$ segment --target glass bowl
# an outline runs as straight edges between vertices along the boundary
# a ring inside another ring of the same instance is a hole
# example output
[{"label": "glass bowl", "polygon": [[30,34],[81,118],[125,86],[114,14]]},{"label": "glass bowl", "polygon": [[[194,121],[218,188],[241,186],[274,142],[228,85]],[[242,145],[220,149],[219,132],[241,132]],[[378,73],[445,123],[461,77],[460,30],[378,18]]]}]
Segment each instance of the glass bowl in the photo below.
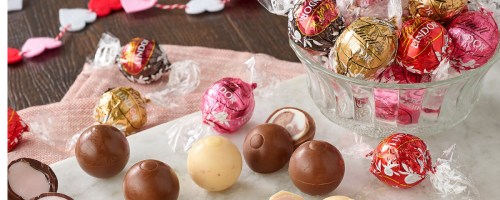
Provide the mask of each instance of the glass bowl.
[{"label": "glass bowl", "polygon": [[480,68],[464,72],[459,76],[445,80],[427,83],[411,84],[387,84],[367,81],[351,78],[337,74],[324,67],[327,60],[325,56],[313,55],[290,40],[290,45],[306,69],[308,76],[307,80],[309,92],[316,105],[325,116],[334,123],[363,135],[374,137],[384,137],[396,132],[403,132],[413,134],[417,136],[426,136],[436,134],[448,130],[465,119],[472,110],[479,98],[479,94],[482,87],[482,81],[485,75],[495,64],[500,58],[498,50],[493,58],[486,64]]}]

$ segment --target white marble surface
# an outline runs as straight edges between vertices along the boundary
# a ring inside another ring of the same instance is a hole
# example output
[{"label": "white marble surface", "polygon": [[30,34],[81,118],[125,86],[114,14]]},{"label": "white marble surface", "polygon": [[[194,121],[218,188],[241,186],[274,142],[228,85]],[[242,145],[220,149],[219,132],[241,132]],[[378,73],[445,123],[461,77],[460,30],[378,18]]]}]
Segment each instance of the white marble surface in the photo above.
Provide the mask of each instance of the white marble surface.
[{"label": "white marble surface", "polygon": [[[174,153],[168,142],[169,136],[167,131],[170,127],[183,121],[183,124],[194,123],[199,126],[195,119],[199,118],[200,112],[185,117],[150,129],[129,137],[131,156],[127,168],[114,178],[106,180],[99,180],[85,174],[78,165],[74,157],[51,165],[59,179],[59,192],[67,194],[77,199],[123,199],[122,180],[126,170],[136,162],[146,159],[157,159],[167,163],[175,169],[179,177],[181,188],[179,199],[267,199],[273,194],[281,190],[286,190],[297,193],[308,199],[322,199],[322,197],[312,197],[298,191],[289,180],[287,166],[275,173],[267,175],[255,174],[244,164],[242,173],[236,185],[224,192],[214,193],[207,192],[195,185],[188,175],[186,167],[186,153],[182,151]],[[325,140],[335,145],[343,152],[346,165],[346,172],[343,182],[331,195],[344,195],[354,197],[358,199],[437,199],[430,183],[427,179],[419,185],[411,189],[403,190],[394,189],[384,185],[368,172],[369,161],[358,156],[351,156],[346,153],[359,137],[327,120],[314,105],[306,90],[305,75],[283,83],[273,96],[263,99],[258,98],[254,115],[251,121],[241,130],[235,134],[227,136],[241,148],[245,134],[254,126],[263,122],[270,113],[279,107],[288,106],[293,106],[306,110],[315,118],[317,125],[316,139]],[[497,199],[500,195],[500,81],[500,67],[493,68],[487,76],[482,91],[481,99],[475,109],[465,121],[454,128],[444,133],[423,139],[427,142],[434,159],[440,155],[442,151],[453,144],[457,144],[456,152],[462,165],[461,171],[471,175],[481,195],[481,199]],[[363,137],[362,141],[374,147],[380,140]]]}]

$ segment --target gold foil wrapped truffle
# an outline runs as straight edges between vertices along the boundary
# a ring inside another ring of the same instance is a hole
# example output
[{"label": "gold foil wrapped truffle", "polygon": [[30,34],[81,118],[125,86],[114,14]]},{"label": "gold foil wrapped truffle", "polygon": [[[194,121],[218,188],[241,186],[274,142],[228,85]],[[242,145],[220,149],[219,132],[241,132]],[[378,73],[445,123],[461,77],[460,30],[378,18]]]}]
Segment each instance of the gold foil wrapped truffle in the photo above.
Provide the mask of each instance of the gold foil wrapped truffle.
[{"label": "gold foil wrapped truffle", "polygon": [[142,98],[140,93],[134,89],[129,87],[118,87],[105,92],[101,97],[94,111],[94,118],[98,123],[103,124],[111,125],[121,130],[127,136],[132,135],[137,130],[141,128],[147,121],[147,115],[145,106],[146,100]]},{"label": "gold foil wrapped truffle", "polygon": [[431,18],[431,19],[442,22],[449,20],[461,12],[466,8],[468,0],[409,0],[409,6],[410,14],[415,17],[418,16]]},{"label": "gold foil wrapped truffle", "polygon": [[359,79],[370,80],[375,79],[394,59],[397,48],[397,38],[394,25],[386,21],[371,17],[361,17],[353,22],[350,26],[347,27],[337,40],[335,45],[330,54],[330,57],[333,62],[337,62],[335,68],[336,73]]}]

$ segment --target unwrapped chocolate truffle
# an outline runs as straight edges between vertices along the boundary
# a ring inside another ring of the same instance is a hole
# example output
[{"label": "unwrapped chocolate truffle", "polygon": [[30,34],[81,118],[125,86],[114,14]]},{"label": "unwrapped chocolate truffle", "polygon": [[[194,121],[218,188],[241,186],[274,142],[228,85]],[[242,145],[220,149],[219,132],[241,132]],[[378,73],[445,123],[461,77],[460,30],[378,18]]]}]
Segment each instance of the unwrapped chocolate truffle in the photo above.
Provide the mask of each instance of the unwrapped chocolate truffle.
[{"label": "unwrapped chocolate truffle", "polygon": [[243,144],[243,154],[247,164],[253,171],[260,173],[271,173],[280,170],[289,161],[294,149],[294,143],[288,131],[280,125],[274,124],[264,124],[258,126],[251,130],[251,131],[246,137]]},{"label": "unwrapped chocolate truffle", "polygon": [[279,109],[275,111],[267,118],[266,123],[271,123],[279,125],[285,128],[291,136],[294,143],[294,148],[296,148],[305,142],[309,141],[313,139],[315,135],[316,127],[314,119],[306,112],[300,109],[292,107],[285,107]]},{"label": "unwrapped chocolate truffle", "polygon": [[137,90],[129,87],[118,87],[105,92],[101,97],[94,111],[94,119],[99,123],[114,126],[124,132],[126,136],[133,134],[147,122],[146,101]]},{"label": "unwrapped chocolate truffle", "polygon": [[187,163],[188,171],[193,181],[199,186],[209,191],[222,191],[227,189],[236,183],[241,173],[242,167],[242,157],[236,145],[226,138],[221,136],[208,136],[201,139],[194,144],[188,152]]},{"label": "unwrapped chocolate truffle", "polygon": [[56,176],[52,169],[47,165],[37,160],[29,158],[21,158],[11,162],[8,166],[8,200],[29,200],[38,196],[43,193],[52,192],[57,192],[58,186],[58,181]]},{"label": "unwrapped chocolate truffle", "polygon": [[270,197],[269,200],[304,200],[304,198],[296,194],[286,191],[279,191],[279,192]]},{"label": "unwrapped chocolate truffle", "polygon": [[409,7],[410,13],[414,18],[419,16],[423,17],[427,17],[441,22],[445,22],[451,19],[458,14],[464,10],[467,6],[468,0],[409,0]]},{"label": "unwrapped chocolate truffle", "polygon": [[233,133],[249,121],[253,114],[255,103],[253,92],[253,89],[256,88],[256,84],[249,84],[238,78],[224,78],[214,83],[209,89],[207,89],[202,98],[201,110],[204,123],[209,125],[220,133]]},{"label": "unwrapped chocolate truffle", "polygon": [[499,41],[500,34],[499,33],[497,24],[493,17],[493,13],[485,11],[470,11],[459,15],[454,19],[451,22],[448,27],[448,32],[452,40],[452,43],[454,47],[451,57],[452,66],[460,70],[468,70],[480,67],[488,62],[491,57],[495,54]]},{"label": "unwrapped chocolate truffle", "polygon": [[330,58],[336,65],[335,69],[336,73],[350,77],[366,80],[372,80],[377,78],[394,59],[397,47],[397,38],[394,25],[386,21],[371,17],[361,17],[356,20],[347,27],[337,40],[335,45],[330,54]]},{"label": "unwrapped chocolate truffle", "polygon": [[308,49],[328,53],[329,49],[334,45],[337,38],[345,27],[343,18],[340,15],[336,8],[335,0],[299,0],[295,5],[293,10],[289,14],[288,32],[290,39],[302,47]]},{"label": "unwrapped chocolate truffle", "polygon": [[445,28],[437,22],[428,18],[422,17],[418,17],[409,20],[404,23],[400,34],[399,43],[396,59],[398,63],[412,73],[419,74],[431,74],[441,63],[446,61],[449,57],[452,49],[450,46],[451,44],[451,40]]},{"label": "unwrapped chocolate truffle", "polygon": [[88,174],[97,178],[110,178],[121,172],[124,168],[128,161],[130,153],[129,145],[127,140],[123,133],[113,126],[105,125],[94,125],[85,130],[80,136],[75,147],[75,156],[81,168]]},{"label": "unwrapped chocolate truffle", "polygon": [[148,84],[157,80],[165,74],[169,72],[171,67],[166,54],[161,49],[159,45],[155,41],[137,37],[124,46],[119,57],[118,62],[119,69],[128,80],[143,84]]},{"label": "unwrapped chocolate truffle", "polygon": [[345,169],[344,161],[340,153],[337,148],[325,141],[317,141],[313,140],[305,143],[295,150],[290,160],[288,172],[295,186],[303,192],[312,195],[324,195],[336,189],[342,181],[344,175]]},{"label": "unwrapped chocolate truffle", "polygon": [[126,200],[139,200],[143,199],[152,200],[176,200],[179,195],[179,181],[177,176],[173,169],[169,165],[157,160],[144,160],[133,165],[128,171],[125,176],[123,184],[124,194]]},{"label": "unwrapped chocolate truffle", "polygon": [[40,195],[33,199],[31,200],[72,200],[74,199],[66,195],[61,193],[50,192],[48,193],[44,193]]}]

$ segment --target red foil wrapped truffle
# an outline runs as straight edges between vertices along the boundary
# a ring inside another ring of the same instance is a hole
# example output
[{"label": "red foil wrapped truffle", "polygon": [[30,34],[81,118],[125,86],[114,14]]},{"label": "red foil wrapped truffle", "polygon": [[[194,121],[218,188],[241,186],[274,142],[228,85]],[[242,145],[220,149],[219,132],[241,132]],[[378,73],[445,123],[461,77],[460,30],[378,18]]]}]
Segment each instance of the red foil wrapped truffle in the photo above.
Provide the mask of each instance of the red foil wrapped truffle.
[{"label": "red foil wrapped truffle", "polygon": [[22,139],[22,134],[29,131],[29,127],[28,126],[20,117],[17,113],[16,111],[11,108],[8,108],[8,152],[9,152],[15,149]]},{"label": "red foil wrapped truffle", "polygon": [[449,58],[452,48],[450,48],[451,40],[445,28],[437,22],[425,17],[418,17],[407,21],[403,25],[398,43],[399,43],[396,59],[398,63],[412,73],[421,74],[428,74],[434,71],[440,64],[444,60]]},{"label": "red foil wrapped truffle", "polygon": [[499,34],[498,27],[493,17],[493,13],[484,11],[472,11],[470,12],[462,13],[452,21],[448,27],[448,32],[453,41],[454,49],[451,58],[452,66],[460,70],[468,70],[477,68],[487,63],[490,58],[494,55],[499,42]]},{"label": "red foil wrapped truffle", "polygon": [[401,133],[397,133],[389,136],[379,143],[375,150],[371,154],[373,158],[370,169],[371,173],[384,183],[393,187],[406,189],[415,186],[425,179],[427,172],[432,170],[432,161],[426,145],[420,138],[412,135]]},{"label": "red foil wrapped truffle", "polygon": [[410,72],[396,63],[391,64],[387,69],[385,69],[379,77],[377,82],[384,83],[389,83],[406,84],[410,84],[426,82],[430,82],[431,78],[431,76],[427,74],[422,75],[418,74],[415,74]]},{"label": "red foil wrapped truffle", "polygon": [[203,122],[209,125],[220,133],[233,133],[250,120],[255,106],[253,91],[256,87],[256,84],[249,84],[238,78],[223,78],[212,85],[204,94],[202,98],[201,113],[202,111]]}]

